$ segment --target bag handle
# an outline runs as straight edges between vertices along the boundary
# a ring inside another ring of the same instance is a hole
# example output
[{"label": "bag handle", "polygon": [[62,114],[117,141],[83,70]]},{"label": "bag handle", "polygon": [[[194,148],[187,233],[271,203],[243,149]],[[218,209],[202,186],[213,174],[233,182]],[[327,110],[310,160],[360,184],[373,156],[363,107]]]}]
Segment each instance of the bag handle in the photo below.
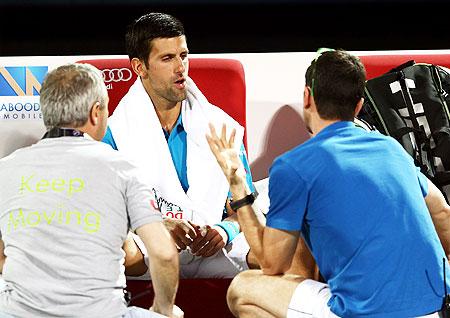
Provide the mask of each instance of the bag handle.
[{"label": "bag handle", "polygon": [[398,72],[400,71],[407,67],[414,66],[412,65],[416,64],[415,60],[410,60],[392,69],[385,74]]}]

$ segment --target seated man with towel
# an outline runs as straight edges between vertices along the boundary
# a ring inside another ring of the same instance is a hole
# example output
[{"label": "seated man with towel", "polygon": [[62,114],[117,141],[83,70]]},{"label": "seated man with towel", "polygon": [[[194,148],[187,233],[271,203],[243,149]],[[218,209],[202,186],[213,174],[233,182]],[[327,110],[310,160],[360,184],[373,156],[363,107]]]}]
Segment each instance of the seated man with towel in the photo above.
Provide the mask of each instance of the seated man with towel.
[{"label": "seated man with towel", "polygon": [[[222,222],[229,186],[205,139],[209,122],[226,124],[237,129],[236,145],[247,171],[247,183],[253,191],[251,177],[242,141],[244,130],[239,124],[222,110],[211,104],[188,76],[188,50],[183,25],[175,17],[160,13],[151,13],[143,16],[130,25],[126,35],[126,45],[132,67],[138,78],[124,97],[109,120],[109,126],[104,141],[130,158],[141,168],[151,182],[158,206],[166,217],[164,222],[180,250],[181,278],[222,278],[233,277],[242,270],[248,269],[247,258],[249,247],[240,231],[236,216],[229,216]],[[131,238],[124,247],[127,252],[127,275],[143,275],[148,268],[143,262],[141,251],[146,254],[145,249],[136,238],[139,250]]]}]

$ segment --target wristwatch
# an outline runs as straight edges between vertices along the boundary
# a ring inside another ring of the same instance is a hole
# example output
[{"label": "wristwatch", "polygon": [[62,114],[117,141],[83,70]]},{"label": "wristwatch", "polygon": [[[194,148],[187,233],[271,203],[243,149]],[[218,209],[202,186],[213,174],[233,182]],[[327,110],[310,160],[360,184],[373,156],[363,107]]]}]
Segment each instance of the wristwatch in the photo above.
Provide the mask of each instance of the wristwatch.
[{"label": "wristwatch", "polygon": [[230,206],[233,211],[237,211],[240,208],[244,206],[253,204],[255,200],[257,195],[255,193],[251,193],[243,198],[235,201],[231,201],[230,204]]}]

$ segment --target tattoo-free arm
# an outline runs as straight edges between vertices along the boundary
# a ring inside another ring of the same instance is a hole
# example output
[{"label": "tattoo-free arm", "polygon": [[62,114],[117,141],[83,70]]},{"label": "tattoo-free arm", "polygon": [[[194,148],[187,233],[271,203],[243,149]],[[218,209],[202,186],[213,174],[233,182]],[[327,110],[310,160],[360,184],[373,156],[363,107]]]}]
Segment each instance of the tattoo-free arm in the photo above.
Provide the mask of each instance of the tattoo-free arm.
[{"label": "tattoo-free arm", "polygon": [[[238,218],[241,228],[248,242],[264,273],[271,275],[281,274],[285,272],[289,269],[298,241],[298,231],[283,231],[263,226],[259,220],[251,206],[247,205],[240,208],[238,212]],[[211,135],[206,137],[212,151],[223,171],[230,185],[230,190],[234,200],[239,200],[251,193],[246,183],[246,174],[243,168],[237,152],[234,146],[235,130],[232,131],[230,137],[227,138],[225,124],[222,128],[221,136],[218,137],[214,127],[210,124]]]},{"label": "tattoo-free arm", "polygon": [[444,196],[436,186],[428,179],[428,193],[425,198],[425,201],[429,211],[434,224],[435,228],[440,240],[448,259],[450,259],[450,207],[445,200]]},{"label": "tattoo-free arm", "polygon": [[0,239],[0,275],[2,272],[4,263],[6,259],[6,256],[4,254],[4,244],[2,239]]},{"label": "tattoo-free arm", "polygon": [[143,242],[148,252],[150,266],[150,270],[155,296],[152,308],[154,311],[170,317],[172,313],[179,280],[179,259],[175,244],[170,235],[162,223],[155,222],[139,227],[136,231]]},{"label": "tattoo-free arm", "polygon": [[[299,231],[288,231],[280,230],[264,226],[260,221],[251,205],[247,205],[238,209],[238,218],[241,228],[263,272],[268,275],[274,275],[283,274],[289,270],[299,237]],[[245,180],[241,180],[235,179],[233,184],[230,188],[233,195],[233,199],[237,200],[242,198],[250,192],[245,186]]]},{"label": "tattoo-free arm", "polygon": [[144,256],[142,252],[133,238],[133,237],[130,231],[124,243],[122,248],[125,253],[125,260],[124,264],[125,268],[125,274],[128,276],[140,276],[145,274],[148,268],[145,263]]}]

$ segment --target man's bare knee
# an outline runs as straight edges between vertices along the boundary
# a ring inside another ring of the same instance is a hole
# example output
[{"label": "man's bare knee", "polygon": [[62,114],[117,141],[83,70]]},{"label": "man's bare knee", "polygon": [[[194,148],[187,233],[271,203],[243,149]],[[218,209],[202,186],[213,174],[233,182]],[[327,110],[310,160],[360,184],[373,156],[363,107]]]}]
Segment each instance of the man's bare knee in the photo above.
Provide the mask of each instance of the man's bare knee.
[{"label": "man's bare knee", "polygon": [[242,306],[250,303],[248,298],[246,296],[250,294],[252,289],[250,288],[251,281],[263,273],[258,270],[249,270],[240,273],[233,279],[228,289],[227,294],[227,302],[231,312],[237,317]]},{"label": "man's bare knee", "polygon": [[227,291],[227,303],[230,310],[233,314],[234,316],[238,316],[238,302],[240,298],[240,290],[241,280],[240,275],[243,273],[240,273],[233,279]]}]

